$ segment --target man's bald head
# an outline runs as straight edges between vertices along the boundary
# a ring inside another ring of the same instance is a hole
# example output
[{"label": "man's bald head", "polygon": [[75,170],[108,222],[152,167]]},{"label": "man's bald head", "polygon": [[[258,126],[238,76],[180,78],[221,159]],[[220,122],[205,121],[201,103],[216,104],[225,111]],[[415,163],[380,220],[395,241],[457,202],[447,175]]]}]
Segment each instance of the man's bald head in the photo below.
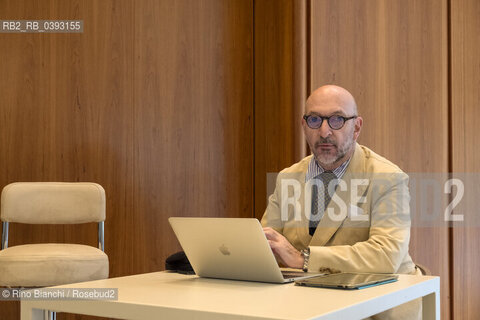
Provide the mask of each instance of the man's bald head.
[{"label": "man's bald head", "polygon": [[309,97],[306,102],[305,109],[305,114],[309,114],[312,108],[313,107],[319,105],[323,106],[338,107],[342,108],[346,115],[357,115],[357,106],[354,98],[350,92],[343,88],[335,85],[325,85],[315,90]]}]

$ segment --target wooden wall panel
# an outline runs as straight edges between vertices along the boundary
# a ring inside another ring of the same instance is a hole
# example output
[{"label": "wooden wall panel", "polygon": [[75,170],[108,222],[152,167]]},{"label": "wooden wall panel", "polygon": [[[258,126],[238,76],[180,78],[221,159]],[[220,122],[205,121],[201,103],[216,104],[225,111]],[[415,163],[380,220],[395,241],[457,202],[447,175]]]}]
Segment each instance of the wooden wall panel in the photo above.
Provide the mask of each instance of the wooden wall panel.
[{"label": "wooden wall panel", "polygon": [[[407,172],[447,172],[448,168],[447,33],[447,1],[398,1],[312,0],[311,21],[311,76],[312,90],[321,85],[331,83],[346,87],[356,98],[360,113],[364,119],[364,126],[359,141],[394,162]],[[444,224],[428,228],[413,228],[409,251],[415,261],[426,266],[435,274],[441,276],[442,286],[442,318],[449,319],[449,308],[448,231]]]},{"label": "wooden wall panel", "polygon": [[306,82],[307,78],[306,59],[306,6],[304,1],[284,0],[260,0],[255,2],[255,106],[255,216],[260,219],[265,211],[267,203],[267,174],[275,173],[291,165],[305,156],[305,142],[301,125],[301,118],[307,94]]},{"label": "wooden wall panel", "polygon": [[[111,225],[122,212],[130,211],[131,202],[126,195],[131,177],[132,129],[130,124],[132,95],[130,90],[123,90],[131,85],[132,65],[127,63],[134,56],[129,42],[134,36],[124,22],[128,21],[131,10],[128,2],[121,3],[110,1],[84,6],[77,2],[66,3],[46,10],[44,14],[54,20],[63,17],[85,20],[85,32],[81,34],[2,34],[1,43],[7,50],[1,50],[2,60],[2,99],[1,108],[3,123],[0,137],[4,152],[0,154],[2,164],[1,185],[16,181],[94,181],[103,185],[107,193],[107,207],[106,237],[111,240],[107,247],[113,244],[115,237],[108,233]],[[30,232],[34,226],[13,226],[11,232],[12,245],[27,241],[39,242],[48,240],[81,242],[82,238],[76,235],[78,229],[66,228],[63,233],[56,228],[37,227],[37,232]],[[36,8],[26,7],[18,12],[13,12],[7,17],[36,17],[31,13],[26,15],[22,12],[38,12]],[[96,228],[93,224],[90,243],[96,244]]]},{"label": "wooden wall panel", "polygon": [[[0,144],[2,148],[0,155],[0,187],[14,181],[94,181],[103,185],[107,192],[106,250],[110,259],[112,276],[118,275],[118,265],[128,264],[128,257],[124,252],[123,243],[132,243],[117,235],[125,233],[125,216],[132,211],[132,129],[131,122],[133,94],[131,89],[133,61],[132,2],[126,1],[71,1],[65,2],[43,1],[0,1],[0,19],[84,19],[85,26],[83,34],[0,34],[0,117],[2,121],[0,131]],[[31,242],[71,242],[97,245],[96,224],[59,227],[11,225],[10,245]],[[1,319],[18,319],[18,305],[10,303],[1,306]]]},{"label": "wooden wall panel", "polygon": [[[84,19],[84,34],[0,34],[0,85],[1,145],[5,147],[0,154],[0,181],[2,186],[12,181],[96,181],[105,187],[107,195],[106,251],[110,259],[110,277],[164,269],[165,256],[180,249],[167,221],[167,217],[180,215],[252,217],[253,208],[253,3],[242,1],[85,1],[57,2],[53,1],[38,1],[0,2],[0,19]],[[79,228],[22,227],[13,225],[11,229],[11,245],[32,241],[70,241],[96,245],[96,229],[94,224]],[[18,319],[18,304],[2,304],[1,318]]]},{"label": "wooden wall panel", "polygon": [[480,313],[480,277],[478,273],[480,266],[480,234],[478,197],[480,190],[478,180],[480,176],[480,152],[478,148],[478,129],[480,125],[480,95],[479,91],[480,75],[480,58],[478,53],[480,49],[479,35],[480,31],[480,3],[475,0],[451,0],[451,27],[452,95],[452,154],[454,177],[461,176],[465,183],[465,195],[455,214],[464,214],[466,223],[455,223],[452,230],[453,236],[453,311],[454,319],[476,319]]},{"label": "wooden wall panel", "polygon": [[132,223],[133,240],[138,243],[132,257],[135,272],[145,272],[163,269],[165,257],[181,249],[166,219],[171,216],[210,216],[251,217],[253,210],[253,54],[253,3],[241,0],[231,1],[152,1],[136,2],[135,15],[135,100],[134,125],[135,129],[134,186],[134,219]]}]

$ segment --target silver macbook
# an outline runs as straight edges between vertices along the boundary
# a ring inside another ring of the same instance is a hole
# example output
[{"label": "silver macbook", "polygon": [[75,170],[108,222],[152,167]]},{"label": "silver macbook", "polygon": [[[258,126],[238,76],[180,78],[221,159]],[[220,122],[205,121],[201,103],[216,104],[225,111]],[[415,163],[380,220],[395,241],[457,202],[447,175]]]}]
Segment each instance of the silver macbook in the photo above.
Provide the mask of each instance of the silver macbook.
[{"label": "silver macbook", "polygon": [[202,277],[241,280],[277,283],[285,283],[318,275],[319,274],[291,271],[283,272],[279,267],[267,240],[260,223],[257,219],[249,218],[204,218],[182,217],[170,217],[169,221],[196,274]]}]

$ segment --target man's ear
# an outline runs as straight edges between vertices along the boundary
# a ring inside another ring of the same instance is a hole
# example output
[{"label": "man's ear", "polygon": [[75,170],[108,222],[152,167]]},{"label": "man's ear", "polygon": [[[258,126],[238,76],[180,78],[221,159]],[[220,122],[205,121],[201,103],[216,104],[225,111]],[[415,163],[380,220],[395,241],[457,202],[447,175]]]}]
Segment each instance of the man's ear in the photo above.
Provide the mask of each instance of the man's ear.
[{"label": "man's ear", "polygon": [[304,130],[304,132],[307,128],[307,124],[304,118],[302,116],[301,123],[302,121],[302,126]]},{"label": "man's ear", "polygon": [[360,134],[363,123],[363,118],[359,116],[360,117],[355,118],[354,135],[354,139],[355,141],[359,138],[358,137]]}]

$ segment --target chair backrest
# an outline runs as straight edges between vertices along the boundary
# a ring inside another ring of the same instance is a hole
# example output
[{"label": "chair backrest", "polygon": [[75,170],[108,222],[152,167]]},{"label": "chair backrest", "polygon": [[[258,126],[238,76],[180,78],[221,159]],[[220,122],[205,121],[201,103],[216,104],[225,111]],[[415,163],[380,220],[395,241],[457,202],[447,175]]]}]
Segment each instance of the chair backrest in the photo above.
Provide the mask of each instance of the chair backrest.
[{"label": "chair backrest", "polygon": [[77,182],[72,183],[54,182],[17,182],[5,186],[1,195],[1,220],[7,222],[13,222],[33,224],[70,224],[92,222],[100,222],[105,220],[106,203],[105,194],[103,187],[95,183]]}]

